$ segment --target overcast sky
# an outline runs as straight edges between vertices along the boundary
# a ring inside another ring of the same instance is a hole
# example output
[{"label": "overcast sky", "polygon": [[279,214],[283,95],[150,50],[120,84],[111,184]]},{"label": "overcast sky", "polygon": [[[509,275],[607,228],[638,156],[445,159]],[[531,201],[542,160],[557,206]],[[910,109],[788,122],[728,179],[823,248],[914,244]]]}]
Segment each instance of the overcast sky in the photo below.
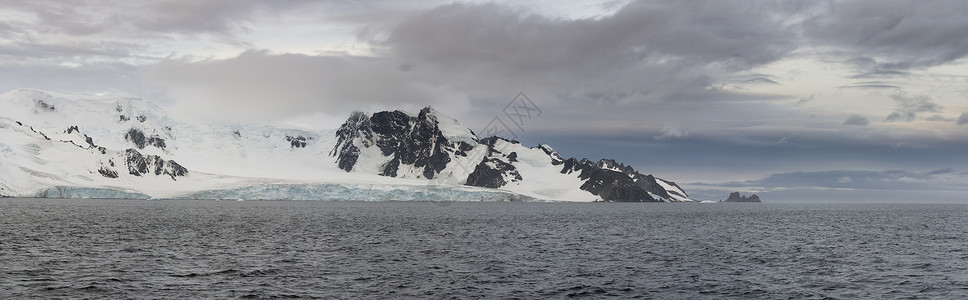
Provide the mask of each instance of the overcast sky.
[{"label": "overcast sky", "polygon": [[518,92],[525,92],[543,112],[516,134],[524,144],[550,143],[566,156],[617,159],[646,172],[681,183],[697,199],[721,199],[731,190],[760,193],[766,201],[968,201],[968,53],[968,1],[861,0],[857,1],[612,1],[274,1],[224,0],[210,1],[8,0],[0,3],[0,89],[33,88],[78,94],[143,97],[169,108],[175,115],[239,122],[265,122],[318,128],[338,126],[351,111],[434,107],[455,117],[473,129],[483,128]]}]

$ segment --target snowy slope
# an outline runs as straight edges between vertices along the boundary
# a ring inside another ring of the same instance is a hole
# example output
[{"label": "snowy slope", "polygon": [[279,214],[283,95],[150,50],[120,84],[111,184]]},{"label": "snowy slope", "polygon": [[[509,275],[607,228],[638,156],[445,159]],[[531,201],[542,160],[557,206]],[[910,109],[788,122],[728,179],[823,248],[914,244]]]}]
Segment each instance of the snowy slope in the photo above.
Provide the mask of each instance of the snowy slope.
[{"label": "snowy slope", "polygon": [[[353,114],[342,127],[332,130],[302,130],[254,124],[192,124],[175,121],[162,108],[140,98],[98,98],[21,89],[0,95],[0,196],[181,198],[323,199],[366,200],[385,199],[432,200],[442,197],[468,201],[624,201],[620,193],[611,196],[612,186],[589,187],[592,181],[602,184],[597,170],[622,170],[584,160],[569,164],[548,145],[531,148],[499,138],[481,138],[454,119],[429,107],[414,114],[401,111]],[[655,184],[639,184],[659,196],[638,201],[691,201],[681,188],[661,179],[654,179]],[[630,182],[642,174],[625,172]]]},{"label": "snowy slope", "polygon": [[504,140],[496,140],[495,148],[501,149],[501,154],[516,153],[516,162],[511,162],[523,178],[528,179],[509,183],[501,188],[542,199],[551,199],[565,201],[600,201],[601,198],[579,188],[583,182],[577,174],[562,174],[560,166],[552,165],[553,157],[538,148],[527,148],[522,145]]}]

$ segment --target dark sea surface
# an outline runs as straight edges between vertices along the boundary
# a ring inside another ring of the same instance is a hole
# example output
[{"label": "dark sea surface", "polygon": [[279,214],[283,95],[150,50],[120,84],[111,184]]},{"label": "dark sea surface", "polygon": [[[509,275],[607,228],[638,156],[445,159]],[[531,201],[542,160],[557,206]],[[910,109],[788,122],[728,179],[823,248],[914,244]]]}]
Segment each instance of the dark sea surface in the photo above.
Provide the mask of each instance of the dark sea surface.
[{"label": "dark sea surface", "polygon": [[166,201],[0,199],[0,298],[432,298],[587,298],[746,299],[968,298],[968,205],[782,204],[467,203],[441,207],[425,202],[402,202]]}]

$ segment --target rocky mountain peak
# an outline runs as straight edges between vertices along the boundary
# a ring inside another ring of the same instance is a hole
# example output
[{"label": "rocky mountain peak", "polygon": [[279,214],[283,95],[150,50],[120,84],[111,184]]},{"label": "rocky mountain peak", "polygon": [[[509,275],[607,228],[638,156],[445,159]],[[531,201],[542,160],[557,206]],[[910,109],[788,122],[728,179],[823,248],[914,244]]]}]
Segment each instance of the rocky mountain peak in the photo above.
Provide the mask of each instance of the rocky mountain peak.
[{"label": "rocky mountain peak", "polygon": [[747,196],[743,196],[738,192],[732,192],[727,199],[722,202],[761,202],[761,201],[758,195],[754,194],[748,197]]},{"label": "rocky mountain peak", "polygon": [[398,177],[401,164],[417,171],[413,176],[429,179],[434,178],[451,160],[449,154],[460,147],[449,142],[440,128],[436,111],[427,106],[414,116],[402,111],[384,111],[368,115],[364,113],[353,113],[350,117],[337,131],[337,143],[330,155],[337,157],[339,168],[348,171],[355,171],[357,162],[362,155],[378,150],[382,160],[378,170],[362,170],[376,172],[382,176]]}]

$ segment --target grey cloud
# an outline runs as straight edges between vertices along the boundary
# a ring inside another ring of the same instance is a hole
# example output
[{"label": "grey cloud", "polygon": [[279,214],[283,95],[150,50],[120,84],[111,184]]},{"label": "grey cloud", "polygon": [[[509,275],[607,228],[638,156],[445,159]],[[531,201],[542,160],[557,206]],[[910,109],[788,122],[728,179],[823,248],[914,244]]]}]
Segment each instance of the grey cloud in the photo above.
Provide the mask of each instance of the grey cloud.
[{"label": "grey cloud", "polygon": [[662,135],[655,136],[655,139],[658,140],[679,139],[688,137],[689,133],[674,126],[668,125],[663,126]]},{"label": "grey cloud", "polygon": [[815,94],[812,94],[808,97],[800,98],[795,104],[795,106],[800,106],[810,102],[814,100],[815,98]]},{"label": "grey cloud", "polygon": [[939,113],[943,111],[943,107],[934,102],[931,98],[925,95],[910,96],[905,93],[896,93],[890,96],[896,103],[895,111],[888,115],[885,120],[889,122],[900,121],[910,122],[916,119],[919,113],[930,112]]},{"label": "grey cloud", "polygon": [[937,114],[934,115],[926,118],[924,119],[928,121],[939,122],[948,122],[955,121],[955,119],[945,117],[941,115]]},{"label": "grey cloud", "polygon": [[903,119],[908,119],[906,120],[910,121],[914,119],[914,115],[912,115],[902,116],[902,114],[898,112],[891,112],[885,119],[885,121],[892,122],[899,121]]},{"label": "grey cloud", "polygon": [[397,107],[435,105],[449,97],[440,94],[432,87],[422,85],[412,80],[413,75],[398,70],[399,63],[385,60],[346,57],[314,56],[291,54],[274,55],[264,51],[248,51],[234,58],[196,62],[169,60],[144,69],[144,75],[167,90],[174,99],[180,99],[175,108],[202,113],[210,113],[240,120],[275,120],[286,117],[317,112],[323,112],[334,115],[343,115],[355,110],[376,107]]},{"label": "grey cloud", "polygon": [[884,59],[876,60],[874,70],[903,72],[911,68],[920,68],[939,65],[964,57],[968,54],[968,39],[964,39],[964,32],[968,32],[968,19],[963,16],[968,7],[968,2],[958,0],[936,1],[876,0],[861,0],[859,1],[838,1],[826,2],[820,13],[810,18],[803,24],[805,34],[814,43],[845,48],[856,53],[877,53]]},{"label": "grey cloud", "polygon": [[772,76],[760,74],[757,74],[751,77],[743,76],[738,79],[732,80],[725,80],[723,84],[720,85],[720,88],[725,89],[746,89],[750,87],[756,86],[773,85],[782,85],[775,80],[770,78]]},{"label": "grey cloud", "polygon": [[613,15],[594,19],[568,20],[545,17],[522,10],[494,4],[453,4],[439,7],[407,19],[394,28],[385,44],[405,61],[413,62],[416,67],[428,66],[449,74],[475,73],[475,81],[499,81],[495,82],[468,82],[468,86],[516,86],[524,84],[536,84],[551,88],[588,89],[592,91],[629,91],[661,98],[669,98],[668,93],[684,90],[700,90],[709,86],[709,75],[728,70],[742,70],[778,60],[795,48],[791,33],[773,16],[783,7],[768,5],[757,6],[745,1],[641,1],[625,5]]},{"label": "grey cloud", "polygon": [[21,59],[27,58],[38,59],[57,59],[60,61],[77,57],[96,57],[118,59],[132,56],[133,50],[143,49],[143,46],[131,43],[113,42],[101,41],[103,42],[82,42],[53,44],[35,43],[17,43],[4,45],[0,45],[0,56],[17,57]]},{"label": "grey cloud", "polygon": [[896,85],[882,84],[851,84],[853,85],[848,85],[842,86],[839,88],[856,89],[899,89],[900,87]]},{"label": "grey cloud", "polygon": [[956,122],[956,124],[960,126],[963,125],[968,124],[968,112],[964,113],[962,113],[958,118]]},{"label": "grey cloud", "polygon": [[927,175],[936,175],[952,173],[954,172],[954,169],[949,167],[950,168],[947,168],[935,170],[925,173]]},{"label": "grey cloud", "polygon": [[754,85],[759,85],[763,84],[768,85],[779,85],[780,83],[768,78],[762,77],[757,77],[753,78],[741,81],[740,83]]},{"label": "grey cloud", "polygon": [[89,95],[108,92],[126,96],[149,97],[153,95],[152,91],[143,88],[141,79],[137,73],[137,66],[121,63],[90,63],[78,66],[64,66],[48,63],[24,61],[20,62],[4,62],[0,72],[0,93],[20,88],[32,88],[59,91],[67,91]]},{"label": "grey cloud", "polygon": [[155,32],[167,35],[172,33],[189,34],[204,33],[224,35],[231,35],[243,29],[241,25],[256,18],[260,14],[273,14],[302,6],[315,1],[273,1],[237,0],[187,1],[173,0],[143,1],[108,1],[84,0],[67,2],[44,0],[16,1],[5,2],[5,8],[33,15],[50,31],[74,35],[89,35],[109,31],[116,31],[128,28],[136,28],[142,33]]},{"label": "grey cloud", "polygon": [[870,124],[869,120],[865,117],[858,115],[854,114],[856,115],[852,115],[845,120],[842,124],[845,125],[866,126]]},{"label": "grey cloud", "polygon": [[699,183],[696,185],[705,185],[737,187],[761,187],[770,189],[787,188],[830,188],[853,189],[890,190],[941,190],[968,191],[968,177],[960,175],[955,175],[953,169],[948,168],[921,173],[902,170],[875,171],[863,170],[839,170],[808,172],[791,172],[774,174],[764,178],[739,182],[732,182],[721,184],[713,184]]},{"label": "grey cloud", "polygon": [[222,0],[196,1],[164,0],[166,1],[150,1],[144,10],[147,17],[134,22],[141,29],[160,32],[233,34],[246,29],[243,25],[264,14],[278,14],[298,9],[313,11],[308,4],[326,4],[326,2],[301,0],[295,1]]}]

